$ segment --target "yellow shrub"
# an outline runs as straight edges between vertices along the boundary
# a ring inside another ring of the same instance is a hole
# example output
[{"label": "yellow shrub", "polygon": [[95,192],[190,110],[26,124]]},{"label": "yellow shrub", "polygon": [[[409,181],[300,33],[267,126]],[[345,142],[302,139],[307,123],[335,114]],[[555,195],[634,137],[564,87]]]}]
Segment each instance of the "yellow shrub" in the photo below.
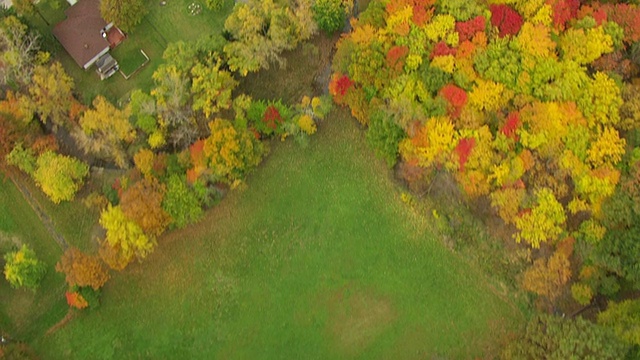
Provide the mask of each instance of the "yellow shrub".
[{"label": "yellow shrub", "polygon": [[310,135],[314,134],[317,130],[317,127],[314,121],[309,115],[305,114],[298,119],[298,124],[301,130],[307,134]]}]

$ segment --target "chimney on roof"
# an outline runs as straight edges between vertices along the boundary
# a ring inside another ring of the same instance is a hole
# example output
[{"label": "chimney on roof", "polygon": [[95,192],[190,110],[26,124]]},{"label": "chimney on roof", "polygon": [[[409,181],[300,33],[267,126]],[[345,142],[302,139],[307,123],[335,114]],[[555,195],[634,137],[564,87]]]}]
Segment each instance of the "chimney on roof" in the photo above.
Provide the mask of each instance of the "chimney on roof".
[{"label": "chimney on roof", "polygon": [[89,47],[87,43],[85,43],[84,46],[85,49],[88,49]]}]

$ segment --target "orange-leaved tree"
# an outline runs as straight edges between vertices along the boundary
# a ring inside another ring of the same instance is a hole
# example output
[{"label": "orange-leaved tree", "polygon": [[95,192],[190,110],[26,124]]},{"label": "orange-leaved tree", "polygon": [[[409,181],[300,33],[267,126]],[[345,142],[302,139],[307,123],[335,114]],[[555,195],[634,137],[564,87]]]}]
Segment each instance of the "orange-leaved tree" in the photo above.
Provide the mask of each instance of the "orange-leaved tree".
[{"label": "orange-leaved tree", "polygon": [[78,286],[82,287],[89,286],[96,290],[102,287],[109,280],[109,274],[100,258],[96,256],[86,254],[74,247],[70,247],[65,252],[59,261],[56,265],[56,271],[64,273],[66,281],[70,287]]}]

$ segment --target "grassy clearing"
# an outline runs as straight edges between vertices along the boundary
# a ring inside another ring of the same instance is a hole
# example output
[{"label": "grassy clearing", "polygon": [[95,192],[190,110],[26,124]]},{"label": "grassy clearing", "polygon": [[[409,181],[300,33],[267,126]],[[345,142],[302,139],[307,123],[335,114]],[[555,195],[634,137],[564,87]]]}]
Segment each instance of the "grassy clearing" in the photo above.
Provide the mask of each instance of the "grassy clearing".
[{"label": "grassy clearing", "polygon": [[98,221],[99,214],[97,210],[91,210],[84,206],[81,199],[89,193],[89,188],[93,185],[85,185],[72,201],[58,204],[53,203],[35,184],[32,180],[25,176],[21,180],[25,186],[27,186],[34,198],[40,205],[51,219],[55,228],[65,239],[72,246],[77,247],[84,251],[95,250],[97,246],[93,238],[99,226]]},{"label": "grassy clearing", "polygon": [[309,146],[302,149],[291,142],[274,144],[272,155],[248,181],[248,189],[232,193],[198,225],[162,237],[158,249],[145,261],[116,276],[104,289],[104,306],[96,311],[84,313],[53,334],[35,340],[35,350],[52,359],[207,358],[428,358],[437,354],[459,359],[493,353],[501,338],[522,317],[512,303],[491,292],[492,281],[442,245],[431,229],[430,220],[414,212],[400,200],[400,191],[390,177],[388,170],[366,150],[362,133],[348,116],[341,112],[324,124]]},{"label": "grassy clearing", "polygon": [[29,206],[13,183],[0,175],[0,255],[15,249],[25,243],[35,250],[37,257],[47,264],[48,271],[39,288],[35,293],[28,290],[11,288],[3,275],[0,281],[0,330],[14,339],[30,341],[35,337],[40,336],[66,313],[67,307],[63,295],[65,287],[63,276],[55,272],[54,267],[62,252],[55,241],[51,238],[33,210]]},{"label": "grassy clearing", "polygon": [[[149,12],[145,19],[155,31],[161,34],[163,39],[168,43],[179,41],[186,41],[195,40],[203,36],[220,33],[223,28],[225,19],[231,11],[233,7],[234,1],[230,0],[226,0],[223,8],[217,11],[208,10],[202,0],[167,0],[165,5],[161,5],[161,0],[153,0],[148,3]],[[201,12],[196,15],[189,15],[188,6],[192,3],[196,3],[201,5]],[[135,33],[141,32],[136,28]]]}]

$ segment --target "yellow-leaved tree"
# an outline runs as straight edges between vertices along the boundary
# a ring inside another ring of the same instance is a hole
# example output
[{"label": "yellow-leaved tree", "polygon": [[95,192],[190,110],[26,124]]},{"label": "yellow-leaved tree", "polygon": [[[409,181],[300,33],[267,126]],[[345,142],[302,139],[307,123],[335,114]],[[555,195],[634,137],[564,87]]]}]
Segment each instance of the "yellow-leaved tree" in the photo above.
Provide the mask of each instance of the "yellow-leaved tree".
[{"label": "yellow-leaved tree", "polygon": [[84,178],[88,175],[89,169],[86,164],[74,158],[67,156],[58,154],[51,151],[47,151],[38,157],[36,164],[36,169],[33,175],[34,180],[47,196],[55,203],[72,200],[84,182]]},{"label": "yellow-leaved tree", "polygon": [[134,163],[137,169],[146,177],[152,176],[152,172],[153,166],[155,159],[155,154],[151,150],[147,149],[140,149],[134,156]]},{"label": "yellow-leaved tree", "polygon": [[535,198],[536,204],[530,209],[515,219],[515,225],[519,232],[514,236],[517,242],[525,241],[534,248],[539,248],[541,243],[549,241],[555,241],[563,231],[562,225],[565,223],[566,217],[562,204],[559,203],[550,189],[546,188],[540,188],[535,193]]},{"label": "yellow-leaved tree", "polygon": [[591,143],[590,147],[587,152],[588,156],[588,160],[595,169],[606,164],[614,165],[620,162],[625,152],[626,141],[620,138],[618,131],[611,127],[605,127],[600,133],[597,139]]},{"label": "yellow-leaved tree", "polygon": [[126,217],[120,206],[107,205],[109,206],[101,213],[99,222],[106,231],[106,239],[101,243],[100,254],[103,260],[112,268],[116,270],[123,270],[134,258],[141,259],[145,258],[153,249],[156,243],[154,238],[145,235],[141,227],[131,220]]},{"label": "yellow-leaved tree", "polygon": [[50,121],[54,124],[60,126],[67,122],[73,99],[72,93],[74,86],[73,80],[64,70],[62,66],[58,61],[49,66],[41,65],[36,67],[33,72],[32,81],[29,88],[30,97],[36,111],[41,121],[45,123]]},{"label": "yellow-leaved tree", "polygon": [[427,120],[424,126],[420,127],[412,138],[401,141],[400,146],[400,152],[404,159],[409,160],[416,160],[421,167],[427,168],[435,164],[444,164],[457,144],[457,133],[451,121],[448,117],[435,117]]},{"label": "yellow-leaved tree", "polygon": [[203,111],[206,117],[210,117],[213,114],[225,109],[229,109],[232,104],[232,92],[238,83],[228,71],[221,69],[222,63],[220,59],[214,62],[212,59],[207,63],[198,62],[191,70],[192,79],[191,90],[193,97],[193,109]]},{"label": "yellow-leaved tree", "polygon": [[74,136],[80,146],[84,151],[105,159],[113,160],[119,167],[123,168],[128,167],[129,161],[126,150],[126,145],[131,143],[136,137],[136,133],[129,119],[130,115],[130,109],[121,110],[114,106],[102,96],[97,96],[93,102],[93,108],[86,111],[80,119],[79,123],[82,131],[78,131],[74,132]]},{"label": "yellow-leaved tree", "polygon": [[226,182],[231,184],[242,179],[249,171],[259,164],[265,149],[262,144],[252,133],[245,129],[236,129],[230,121],[223,119],[217,119],[209,123],[211,135],[204,140],[204,154],[209,160],[209,167],[214,178],[218,181]]},{"label": "yellow-leaved tree", "polygon": [[567,238],[560,243],[554,253],[548,260],[543,258],[536,260],[533,265],[525,271],[523,281],[523,288],[538,295],[546,298],[551,305],[563,292],[565,286],[571,277],[571,268],[570,257],[573,252],[574,238]]}]

